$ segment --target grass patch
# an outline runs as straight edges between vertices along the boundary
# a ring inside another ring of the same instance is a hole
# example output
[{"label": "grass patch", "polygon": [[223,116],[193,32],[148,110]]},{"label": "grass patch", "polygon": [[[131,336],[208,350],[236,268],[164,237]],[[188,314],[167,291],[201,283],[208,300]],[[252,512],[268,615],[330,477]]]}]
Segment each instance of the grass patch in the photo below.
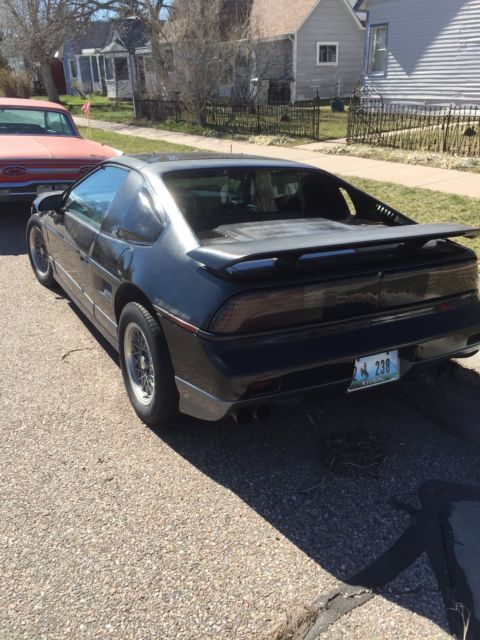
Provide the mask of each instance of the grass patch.
[{"label": "grass patch", "polygon": [[480,173],[480,158],[476,157],[468,157],[453,155],[446,153],[439,153],[416,151],[411,151],[358,144],[349,145],[328,143],[324,145],[317,151],[332,155],[341,155],[350,156],[415,165],[427,166],[439,168],[450,169]]},{"label": "grass patch", "polygon": [[[173,119],[160,122],[152,122],[146,119],[134,119],[133,106],[132,101],[119,101],[118,103],[103,96],[92,95],[90,98],[92,119],[136,126],[145,126],[157,129],[210,137],[233,139],[243,139],[248,140],[249,136],[255,134],[255,127],[249,135],[239,135],[225,131],[221,131],[186,122],[178,122]],[[345,137],[347,131],[348,113],[333,113],[328,105],[321,106],[320,127],[320,140],[327,140]],[[61,95],[61,103],[74,115],[83,116],[81,109],[86,100],[77,96]],[[290,146],[310,142],[309,138],[292,137],[293,143],[289,141],[277,143],[282,146]],[[253,116],[252,126],[256,125],[256,120]],[[277,136],[280,140],[283,136]],[[37,99],[47,99],[39,97]]]},{"label": "grass patch", "polygon": [[[432,191],[424,189],[411,188],[385,182],[356,178],[348,178],[349,182],[373,195],[382,201],[419,223],[449,222],[475,226],[480,226],[479,203],[478,199]],[[480,237],[472,240],[467,239],[458,241],[472,249],[480,256]]]},{"label": "grass patch", "polygon": [[[113,101],[106,97],[102,96],[93,95],[89,98],[91,105],[91,117],[95,119],[126,124],[134,124],[133,106],[131,101],[119,101],[118,105]],[[78,96],[62,95],[60,98],[62,105],[68,109],[73,115],[84,116],[81,108],[87,100]],[[46,100],[47,98],[37,96],[36,99],[41,99]]]},{"label": "grass patch", "polygon": [[190,147],[185,145],[180,145],[162,141],[145,139],[140,137],[124,135],[92,128],[88,131],[86,127],[79,127],[80,132],[83,137],[121,150],[126,154],[149,153],[175,153],[200,151],[199,149]]}]

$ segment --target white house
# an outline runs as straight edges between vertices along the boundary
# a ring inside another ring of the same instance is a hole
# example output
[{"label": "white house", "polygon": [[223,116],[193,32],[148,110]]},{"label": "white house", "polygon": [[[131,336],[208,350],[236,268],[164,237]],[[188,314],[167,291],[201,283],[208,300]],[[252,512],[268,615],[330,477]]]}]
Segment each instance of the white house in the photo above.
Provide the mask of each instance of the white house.
[{"label": "white house", "polygon": [[367,91],[380,94],[385,102],[414,104],[457,105],[480,105],[480,0],[359,0],[354,8],[367,11],[367,33],[364,68],[364,86]]}]

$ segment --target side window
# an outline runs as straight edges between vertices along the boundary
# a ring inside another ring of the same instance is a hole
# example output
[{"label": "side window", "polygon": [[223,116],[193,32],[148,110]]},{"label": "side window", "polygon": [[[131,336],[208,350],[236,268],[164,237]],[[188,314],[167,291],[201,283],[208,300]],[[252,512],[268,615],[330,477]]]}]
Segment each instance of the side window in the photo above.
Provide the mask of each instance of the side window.
[{"label": "side window", "polygon": [[109,207],[119,189],[128,175],[127,171],[118,167],[108,166],[99,169],[71,190],[65,204],[65,208],[68,213],[88,223],[95,228],[99,229],[107,213]]},{"label": "side window", "polygon": [[322,65],[338,65],[338,43],[329,43],[317,42],[317,58],[316,62],[317,66]]},{"label": "side window", "polygon": [[46,111],[46,127],[49,132],[53,132],[57,134],[62,134],[71,135],[72,133],[71,129],[67,124],[66,118],[61,113],[50,111]]},{"label": "side window", "polygon": [[162,221],[159,213],[155,205],[151,194],[142,178],[138,176],[139,180],[138,189],[136,197],[131,204],[126,210],[122,220],[121,220],[117,234],[121,238],[133,242],[153,244],[158,237],[163,227]]},{"label": "side window", "polygon": [[370,30],[369,57],[368,64],[368,73],[371,75],[384,75],[386,71],[387,59],[387,49],[388,27],[387,23],[382,25],[371,25]]}]

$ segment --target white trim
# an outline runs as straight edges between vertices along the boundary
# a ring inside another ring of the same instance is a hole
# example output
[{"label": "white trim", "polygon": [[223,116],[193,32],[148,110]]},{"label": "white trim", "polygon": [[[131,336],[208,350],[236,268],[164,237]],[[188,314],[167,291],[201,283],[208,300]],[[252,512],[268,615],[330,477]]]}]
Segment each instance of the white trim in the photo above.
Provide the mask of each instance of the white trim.
[{"label": "white trim", "polygon": [[[316,66],[320,67],[329,66],[338,66],[339,56],[339,42],[329,42],[317,41],[316,46]],[[336,58],[335,62],[319,62],[319,51],[321,46],[335,46],[336,50]]]},{"label": "white trim", "polygon": [[298,50],[298,38],[292,34],[292,41],[293,39],[292,46],[293,50],[292,57],[292,74],[294,79],[291,86],[291,100],[294,104],[297,99],[297,82]]},{"label": "white trim", "polygon": [[[292,31],[291,33],[287,33],[279,35],[273,36],[259,36],[254,38],[253,37],[251,41],[256,42],[274,42],[293,38],[296,36],[295,35]],[[242,40],[239,41],[242,42]]]}]

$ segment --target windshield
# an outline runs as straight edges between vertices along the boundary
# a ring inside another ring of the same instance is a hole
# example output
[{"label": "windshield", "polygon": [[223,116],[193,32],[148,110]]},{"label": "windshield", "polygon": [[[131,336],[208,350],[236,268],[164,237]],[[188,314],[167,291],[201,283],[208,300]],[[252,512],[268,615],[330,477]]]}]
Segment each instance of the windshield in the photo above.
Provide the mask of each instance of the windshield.
[{"label": "windshield", "polygon": [[40,135],[73,136],[77,135],[68,117],[63,113],[52,110],[44,109],[30,109],[7,107],[0,107],[0,135]]}]

